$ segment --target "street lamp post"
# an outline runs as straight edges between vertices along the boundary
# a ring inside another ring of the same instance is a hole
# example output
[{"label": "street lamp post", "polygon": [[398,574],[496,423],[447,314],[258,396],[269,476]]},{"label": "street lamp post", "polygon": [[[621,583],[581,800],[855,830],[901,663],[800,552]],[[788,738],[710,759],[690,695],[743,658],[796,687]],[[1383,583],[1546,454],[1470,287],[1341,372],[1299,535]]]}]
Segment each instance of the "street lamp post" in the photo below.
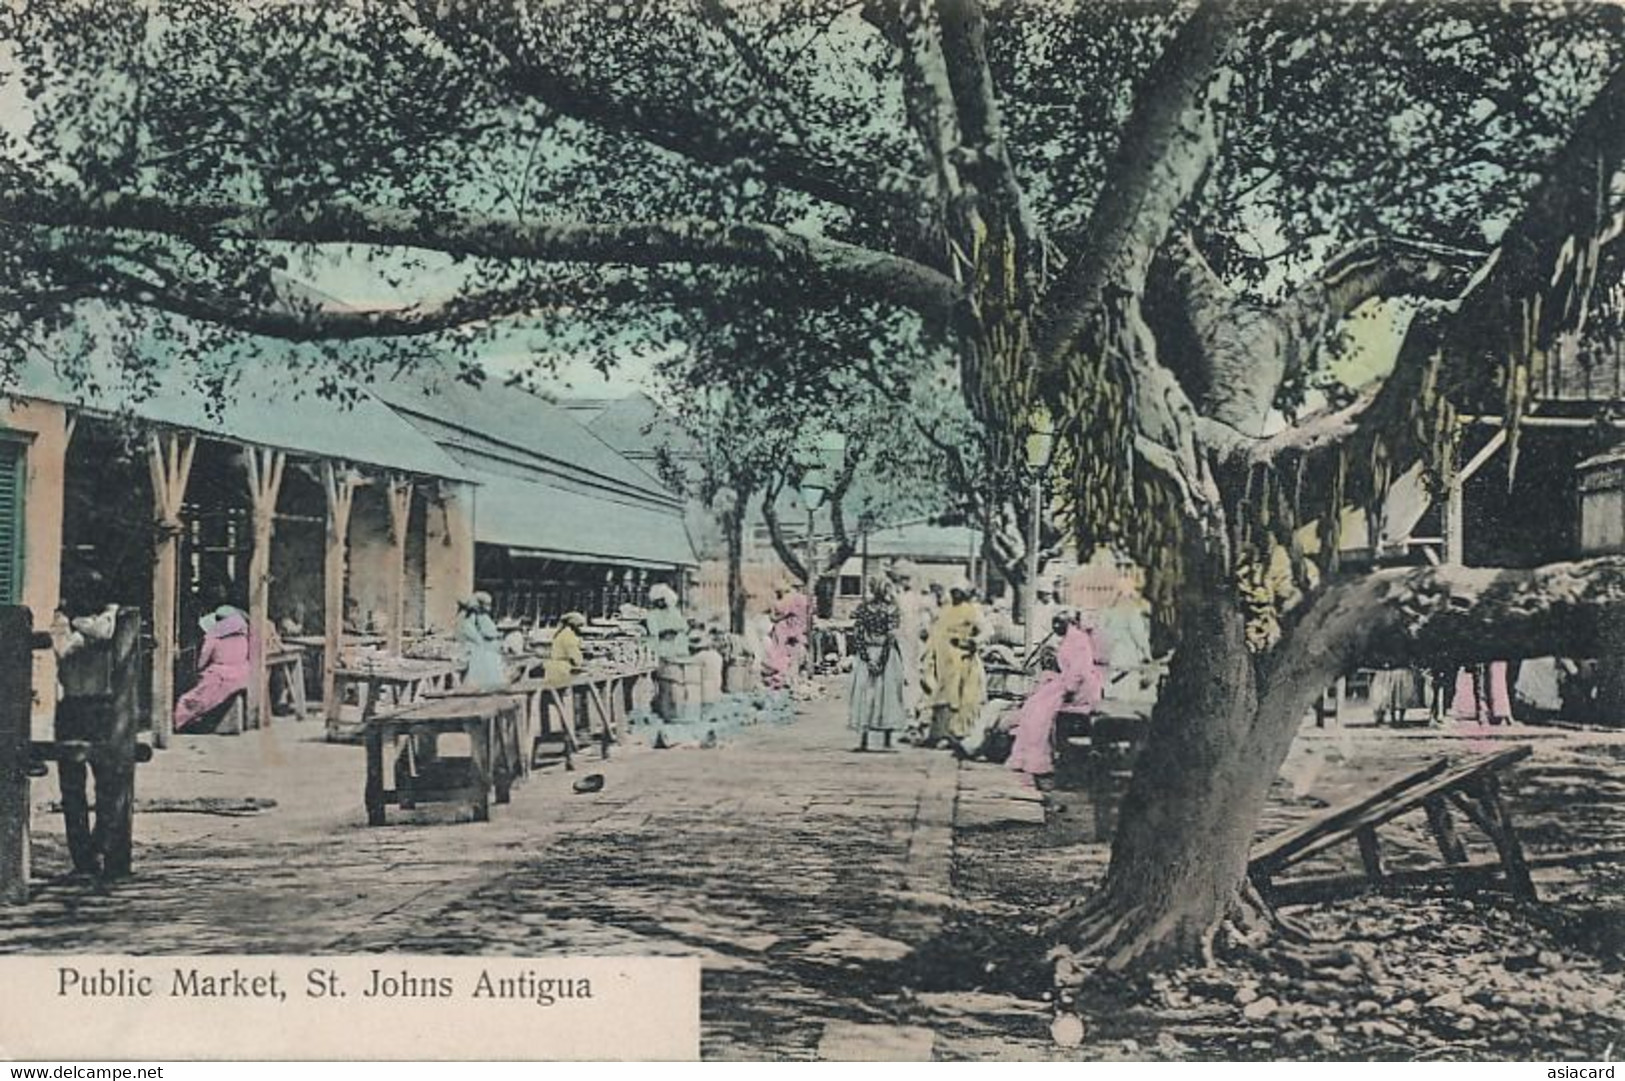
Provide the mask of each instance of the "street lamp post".
[{"label": "street lamp post", "polygon": [[806,662],[808,675],[815,673],[817,668],[816,650],[814,644],[814,625],[817,613],[817,584],[815,528],[815,515],[825,496],[825,486],[815,470],[805,475],[799,489],[802,501],[807,511],[807,529],[805,543],[805,558],[807,601],[807,639]]},{"label": "street lamp post", "polygon": [[860,515],[859,524],[861,543],[860,566],[861,583],[860,590],[862,599],[866,600],[869,594],[870,578],[869,539],[875,525],[875,516],[873,510],[866,510]]},{"label": "street lamp post", "polygon": [[1026,610],[1023,622],[1024,664],[1030,658],[1038,633],[1035,623],[1037,603],[1037,579],[1039,571],[1039,547],[1041,532],[1041,518],[1045,496],[1045,476],[1053,450],[1053,430],[1047,413],[1038,413],[1033,418],[1033,426],[1028,437],[1026,447],[1027,462],[1032,474],[1031,505],[1026,555],[1025,594]]},{"label": "street lamp post", "polygon": [[812,453],[806,458],[799,491],[808,516],[806,563],[808,600],[807,635],[809,674],[816,671],[818,661],[813,631],[817,612],[817,585],[819,576],[816,568],[815,515],[829,491],[834,477],[838,474],[844,459],[845,438],[840,432],[824,431],[809,448]]}]

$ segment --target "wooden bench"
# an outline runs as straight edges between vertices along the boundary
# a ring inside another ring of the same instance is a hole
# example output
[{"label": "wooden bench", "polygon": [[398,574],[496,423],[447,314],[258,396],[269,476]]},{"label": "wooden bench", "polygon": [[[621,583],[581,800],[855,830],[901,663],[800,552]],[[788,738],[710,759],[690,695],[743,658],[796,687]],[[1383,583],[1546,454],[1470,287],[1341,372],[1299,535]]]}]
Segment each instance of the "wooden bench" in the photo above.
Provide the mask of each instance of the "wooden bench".
[{"label": "wooden bench", "polygon": [[1065,705],[1057,712],[1054,733],[1058,749],[1074,739],[1088,739],[1092,748],[1096,749],[1121,743],[1131,745],[1145,742],[1150,722],[1142,716],[1107,711],[1104,707],[1110,702],[1102,702],[1099,706],[1089,709]]},{"label": "wooden bench", "polygon": [[611,744],[619,741],[618,711],[614,705],[623,674],[594,673],[589,671],[576,673],[566,682],[534,681],[539,692],[537,737],[550,731],[549,718],[555,710],[559,717],[564,742],[567,768],[573,768],[573,754],[581,749],[576,732],[578,720],[585,718],[590,735],[596,716],[601,758],[609,758]]},{"label": "wooden bench", "polygon": [[247,690],[236,690],[226,700],[212,709],[206,716],[216,719],[214,724],[195,723],[184,730],[187,734],[210,733],[217,735],[239,735],[251,728],[250,714],[247,708]]},{"label": "wooden bench", "polygon": [[[1532,746],[1522,745],[1453,765],[1443,758],[1275,837],[1254,850],[1249,863],[1249,876],[1261,891],[1280,897],[1334,892],[1360,882],[1343,877],[1274,881],[1278,873],[1352,839],[1359,846],[1365,884],[1383,886],[1447,877],[1463,882],[1485,880],[1485,872],[1499,869],[1499,879],[1490,882],[1518,896],[1534,900],[1535,890],[1500,787],[1499,774],[1532,754]],[[1387,822],[1418,809],[1426,814],[1430,831],[1447,866],[1419,873],[1391,874],[1385,866],[1377,830]],[[1472,864],[1452,821],[1451,810],[1457,810],[1489,837],[1498,853],[1496,862]]]}]

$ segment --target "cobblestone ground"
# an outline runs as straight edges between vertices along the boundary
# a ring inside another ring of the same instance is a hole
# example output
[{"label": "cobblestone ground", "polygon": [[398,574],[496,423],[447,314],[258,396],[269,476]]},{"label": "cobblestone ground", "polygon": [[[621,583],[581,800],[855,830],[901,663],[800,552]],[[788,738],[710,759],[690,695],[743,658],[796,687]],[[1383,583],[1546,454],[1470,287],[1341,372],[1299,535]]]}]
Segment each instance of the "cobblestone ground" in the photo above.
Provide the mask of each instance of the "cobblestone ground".
[{"label": "cobblestone ground", "polygon": [[[839,698],[806,703],[795,725],[756,725],[717,748],[632,746],[588,768],[606,775],[602,793],[574,796],[568,784],[582,773],[533,775],[488,824],[459,823],[449,811],[424,808],[381,830],[361,824],[361,752],[314,742],[314,725],[285,725],[239,738],[183,738],[140,777],[142,799],[274,798],[274,810],[250,817],[145,813],[138,818],[137,877],[102,895],[67,880],[44,881],[27,909],[0,910],[0,949],[31,952],[406,953],[514,955],[698,954],[704,965],[704,1053],[712,1058],[925,1057],[934,1051],[929,1027],[898,1022],[922,1013],[897,975],[901,960],[938,930],[951,905],[952,828],[959,770],[950,756],[911,748],[889,753],[856,754]],[[36,807],[36,876],[64,870],[58,820]],[[995,796],[1015,816],[1039,814],[1034,803]],[[35,799],[49,798],[53,784],[38,785]]]},{"label": "cobblestone ground", "polygon": [[[1051,1041],[1038,927],[1054,906],[1080,895],[1103,871],[1128,761],[1092,756],[1085,774],[1062,776],[1061,810],[1049,814],[999,766],[957,763],[940,752],[854,753],[839,697],[803,704],[796,724],[749,727],[717,748],[650,749],[637,735],[607,763],[585,763],[607,779],[601,793],[572,795],[573,774],[537,773],[482,825],[443,807],[393,815],[389,828],[364,826],[361,750],[319,742],[317,724],[283,724],[238,738],[184,737],[141,772],[139,796],[148,801],[275,799],[275,808],[256,815],[142,813],[138,818],[137,877],[103,894],[65,879],[59,817],[45,809],[55,782],[36,785],[36,896],[27,908],[0,909],[0,951],[20,952],[233,953],[400,953],[526,955],[698,954],[704,964],[702,1053],[709,1058],[806,1058],[1297,1057],[1306,1020],[1279,1034],[1230,1025],[1237,1038],[1200,1039],[1160,1013],[1136,1030],[1062,1053]],[[1432,757],[1501,748],[1508,737],[1535,741],[1538,753],[1509,788],[1531,856],[1616,845],[1622,787],[1614,778],[1624,739],[1530,730],[1463,739],[1457,733],[1305,732],[1276,791],[1260,833],[1269,834]],[[1622,895],[1617,860],[1574,870],[1548,866],[1537,871],[1547,901],[1616,919]],[[1427,857],[1427,837],[1413,829],[1393,834],[1396,866]],[[1439,933],[1468,934],[1482,920],[1473,913],[1444,913]],[[1618,937],[1590,956],[1618,957]],[[1387,1045],[1343,1048],[1359,1058]],[[1334,922],[1357,910],[1327,908]]]}]

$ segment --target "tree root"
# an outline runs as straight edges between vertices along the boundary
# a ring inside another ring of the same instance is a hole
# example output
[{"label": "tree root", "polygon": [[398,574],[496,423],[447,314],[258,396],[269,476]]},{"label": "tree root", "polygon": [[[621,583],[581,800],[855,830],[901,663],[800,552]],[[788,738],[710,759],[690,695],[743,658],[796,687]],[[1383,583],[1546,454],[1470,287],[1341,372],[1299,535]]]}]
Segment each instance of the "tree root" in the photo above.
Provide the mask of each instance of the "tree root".
[{"label": "tree root", "polygon": [[1221,916],[1198,928],[1189,914],[1142,905],[1125,906],[1115,903],[1109,891],[1102,891],[1062,912],[1048,927],[1051,940],[1057,943],[1047,956],[1057,964],[1057,985],[1075,986],[1085,978],[1112,977],[1129,979],[1164,964],[1198,960],[1211,968],[1226,959],[1268,952],[1313,952],[1313,938],[1302,926],[1278,913],[1250,881],[1244,883]]},{"label": "tree root", "polygon": [[1311,941],[1311,935],[1303,926],[1284,916],[1269,903],[1250,880],[1245,880],[1229,908],[1224,919],[1214,926],[1215,935],[1227,951],[1258,950],[1277,944],[1302,945]]}]

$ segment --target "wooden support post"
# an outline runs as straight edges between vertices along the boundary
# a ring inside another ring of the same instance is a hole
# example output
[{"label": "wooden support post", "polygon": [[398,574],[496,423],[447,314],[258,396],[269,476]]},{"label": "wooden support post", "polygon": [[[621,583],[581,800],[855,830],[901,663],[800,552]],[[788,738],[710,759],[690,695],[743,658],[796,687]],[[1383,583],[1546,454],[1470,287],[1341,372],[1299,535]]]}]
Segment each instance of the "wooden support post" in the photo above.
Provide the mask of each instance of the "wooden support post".
[{"label": "wooden support post", "polygon": [[33,618],[27,607],[0,607],[0,903],[19,904],[28,902],[29,868],[30,785],[29,781]]},{"label": "wooden support post", "polygon": [[1503,799],[1498,778],[1491,774],[1479,778],[1470,791],[1480,808],[1488,826],[1487,830],[1500,855],[1507,888],[1516,896],[1532,900],[1536,898],[1536,892],[1507,808]]},{"label": "wooden support post", "polygon": [[1381,856],[1380,843],[1374,826],[1367,826],[1357,830],[1356,837],[1362,862],[1367,878],[1374,884],[1381,884],[1386,878]]},{"label": "wooden support post", "polygon": [[1466,850],[1455,830],[1446,800],[1440,795],[1425,800],[1424,806],[1430,829],[1439,847],[1442,857],[1450,864],[1462,864],[1468,861]]},{"label": "wooden support post", "polygon": [[105,744],[99,748],[100,761],[96,763],[96,818],[103,877],[110,879],[122,878],[131,874],[132,864],[139,694],[137,686],[141,670],[141,619],[137,609],[124,609],[119,612],[112,641],[110,712]]},{"label": "wooden support post", "polygon": [[249,615],[252,671],[247,704],[247,726],[257,728],[269,722],[271,716],[268,672],[265,653],[266,631],[270,625],[269,598],[271,546],[274,538],[274,518],[286,461],[285,451],[267,448],[247,447],[244,451],[251,502],[253,545],[249,570]]},{"label": "wooden support post", "polygon": [[391,549],[389,572],[389,625],[387,631],[387,648],[392,653],[399,654],[403,646],[403,628],[405,604],[406,548],[414,483],[408,477],[391,477],[388,487]]},{"label": "wooden support post", "polygon": [[153,660],[152,727],[155,746],[167,747],[172,730],[175,699],[174,673],[177,651],[177,611],[179,539],[183,530],[181,513],[196,446],[194,435],[169,432],[149,436],[148,459],[153,493],[156,529],[153,583]]},{"label": "wooden support post", "polygon": [[336,673],[342,646],[347,542],[350,514],[357,478],[345,464],[323,461],[322,477],[327,507],[327,524],[324,569],[324,649],[322,683],[324,713],[330,723],[339,720],[339,705],[336,689]]}]

